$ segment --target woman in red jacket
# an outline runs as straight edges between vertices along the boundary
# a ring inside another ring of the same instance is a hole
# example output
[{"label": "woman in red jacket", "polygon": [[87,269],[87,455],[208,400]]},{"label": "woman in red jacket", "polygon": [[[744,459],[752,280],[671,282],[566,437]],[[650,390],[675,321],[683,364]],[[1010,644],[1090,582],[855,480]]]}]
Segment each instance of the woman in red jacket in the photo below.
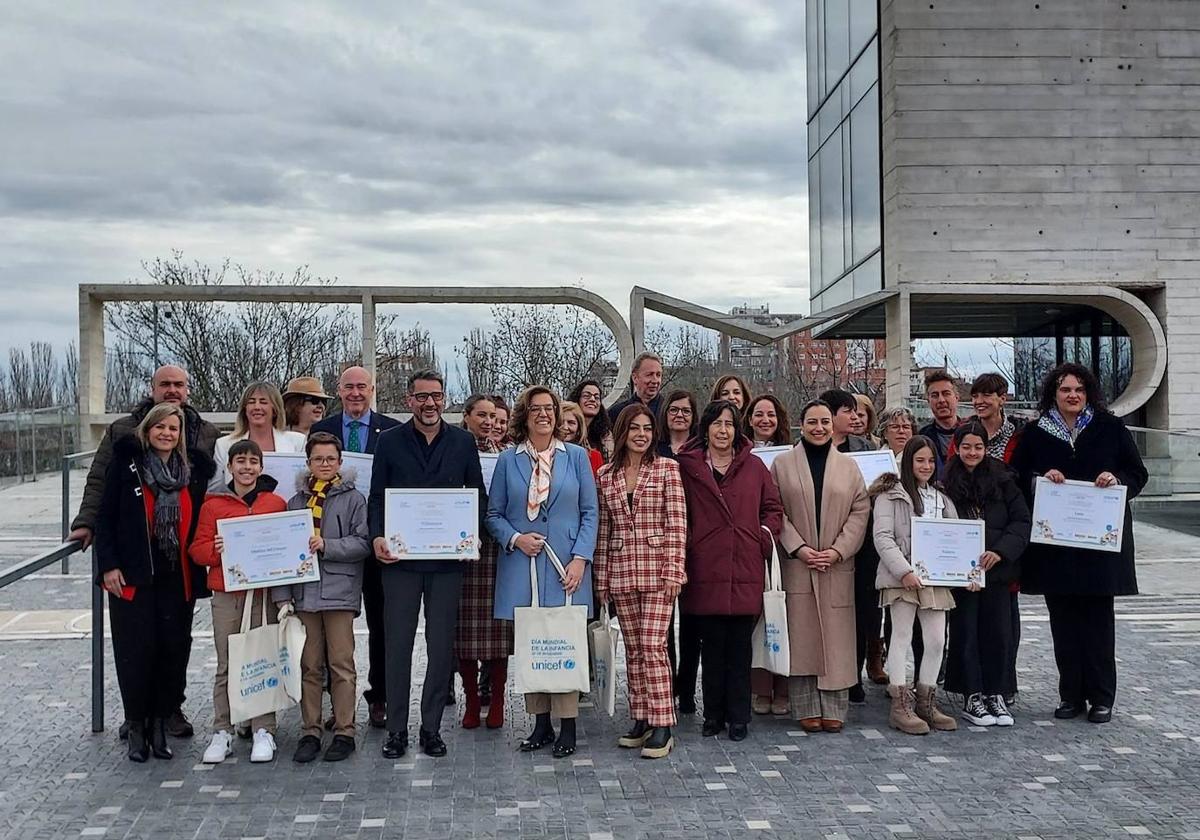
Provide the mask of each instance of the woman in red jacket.
[{"label": "woman in red jacket", "polygon": [[730,740],[739,741],[746,737],[751,714],[752,631],[762,608],[766,559],[771,555],[771,540],[781,532],[783,509],[777,489],[764,463],[752,454],[751,444],[740,431],[739,408],[727,400],[709,403],[702,415],[697,436],[678,456],[688,506],[687,583],[681,594],[681,611],[694,617],[700,629],[704,702],[704,736],[717,735],[728,725]]}]

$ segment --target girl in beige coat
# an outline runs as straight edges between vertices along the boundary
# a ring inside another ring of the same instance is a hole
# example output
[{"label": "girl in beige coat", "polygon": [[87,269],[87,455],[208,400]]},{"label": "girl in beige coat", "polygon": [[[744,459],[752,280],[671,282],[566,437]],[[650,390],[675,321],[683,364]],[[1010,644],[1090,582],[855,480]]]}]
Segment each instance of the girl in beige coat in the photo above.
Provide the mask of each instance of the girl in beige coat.
[{"label": "girl in beige coat", "polygon": [[792,714],[806,731],[841,731],[848,708],[848,689],[856,683],[856,632],[854,602],[854,557],[864,539],[870,506],[859,467],[832,446],[832,413],[826,402],[812,401],[801,410],[802,444],[774,459],[772,470],[786,512],[780,539],[788,557],[782,561],[782,577],[786,596],[790,653],[789,698]]},{"label": "girl in beige coat", "polygon": [[[899,477],[889,473],[879,477],[871,486],[871,495],[874,499],[874,542],[880,558],[875,586],[880,592],[880,606],[891,609],[892,633],[886,666],[892,703],[890,725],[909,734],[927,734],[931,728],[950,731],[957,728],[956,720],[940,711],[935,700],[936,682],[946,640],[947,612],[955,606],[950,588],[923,585],[911,561],[911,517],[958,518],[954,505],[932,482],[936,467],[936,455],[931,440],[919,435],[909,440],[902,452]],[[920,622],[924,648],[917,670],[916,700],[915,711],[907,682],[907,653],[911,645],[914,621]]]}]

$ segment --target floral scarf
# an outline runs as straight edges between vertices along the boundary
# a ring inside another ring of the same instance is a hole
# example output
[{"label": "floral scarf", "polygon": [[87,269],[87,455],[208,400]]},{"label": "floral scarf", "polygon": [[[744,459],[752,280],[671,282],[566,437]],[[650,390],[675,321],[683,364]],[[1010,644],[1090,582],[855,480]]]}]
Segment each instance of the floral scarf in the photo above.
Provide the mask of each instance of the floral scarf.
[{"label": "floral scarf", "polygon": [[1073,429],[1069,428],[1057,407],[1053,407],[1039,418],[1038,426],[1055,437],[1067,443],[1074,449],[1076,439],[1094,417],[1094,410],[1089,404],[1079,415]]},{"label": "floral scarf", "polygon": [[565,448],[560,441],[555,441],[543,452],[538,452],[528,439],[522,444],[522,450],[530,457],[532,469],[527,501],[527,516],[529,521],[535,521],[539,514],[541,505],[545,503],[549,494],[554,455],[559,448]]}]

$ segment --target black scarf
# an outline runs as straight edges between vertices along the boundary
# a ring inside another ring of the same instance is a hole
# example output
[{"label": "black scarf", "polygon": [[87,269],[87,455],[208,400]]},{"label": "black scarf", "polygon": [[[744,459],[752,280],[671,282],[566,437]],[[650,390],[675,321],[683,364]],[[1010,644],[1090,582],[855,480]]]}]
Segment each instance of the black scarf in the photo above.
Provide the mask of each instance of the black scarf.
[{"label": "black scarf", "polygon": [[155,539],[162,554],[173,564],[177,561],[180,547],[178,531],[181,517],[180,506],[180,491],[187,487],[190,479],[190,468],[176,448],[165,462],[152,450],[148,450],[143,459],[145,481],[155,496],[153,530]]}]

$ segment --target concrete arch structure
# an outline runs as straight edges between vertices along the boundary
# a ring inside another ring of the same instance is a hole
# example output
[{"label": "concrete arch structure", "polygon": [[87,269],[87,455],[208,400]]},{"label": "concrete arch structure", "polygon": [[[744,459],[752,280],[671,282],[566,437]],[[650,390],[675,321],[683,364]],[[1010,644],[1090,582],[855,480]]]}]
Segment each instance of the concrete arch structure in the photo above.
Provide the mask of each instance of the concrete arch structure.
[{"label": "concrete arch structure", "polygon": [[[468,287],[352,286],[169,286],[153,284],[87,284],[79,286],[79,410],[82,441],[95,444],[112,418],[106,411],[104,303],[121,301],[288,302],[359,304],[362,310],[362,355],[365,367],[374,375],[376,354],[375,309],[378,304],[406,303],[469,304],[526,304],[575,306],[588,310],[610,329],[616,341],[619,359],[618,382],[629,381],[634,353],[634,339],[624,318],[607,300],[587,290],[573,287]],[[605,401],[611,405],[620,395],[616,390]],[[217,420],[232,420],[232,416],[217,416]]]}]

